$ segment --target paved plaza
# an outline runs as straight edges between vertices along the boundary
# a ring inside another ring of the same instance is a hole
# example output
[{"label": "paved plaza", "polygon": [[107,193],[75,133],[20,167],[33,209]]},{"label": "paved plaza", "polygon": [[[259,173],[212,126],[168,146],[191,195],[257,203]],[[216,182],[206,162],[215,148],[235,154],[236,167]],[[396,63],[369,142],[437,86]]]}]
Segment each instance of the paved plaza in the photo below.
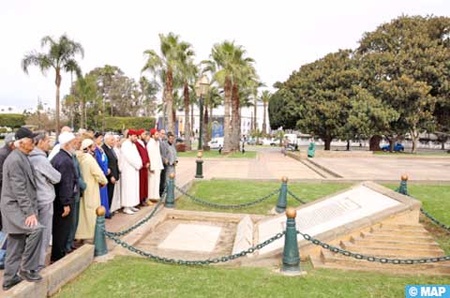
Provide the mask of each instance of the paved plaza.
[{"label": "paved plaza", "polygon": [[[450,157],[415,157],[407,158],[403,156],[374,156],[367,157],[338,157],[328,158],[322,157],[311,159],[317,164],[337,174],[343,178],[333,178],[333,180],[347,180],[362,181],[366,180],[383,181],[387,180],[398,181],[403,174],[408,174],[410,182],[423,181],[450,182]],[[280,179],[285,176],[292,180],[324,180],[322,176],[302,162],[281,154],[279,150],[259,151],[256,159],[224,158],[204,159],[203,168],[204,179],[271,179]],[[195,178],[195,158],[180,158],[177,170],[177,185],[183,185]]]}]

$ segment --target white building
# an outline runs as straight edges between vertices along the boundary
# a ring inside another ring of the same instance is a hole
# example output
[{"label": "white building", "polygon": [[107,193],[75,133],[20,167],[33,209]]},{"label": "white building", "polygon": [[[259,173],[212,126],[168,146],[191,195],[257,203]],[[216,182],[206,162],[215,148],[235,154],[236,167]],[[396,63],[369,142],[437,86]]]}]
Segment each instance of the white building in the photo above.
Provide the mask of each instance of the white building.
[{"label": "white building", "polygon": [[[254,113],[254,107],[241,107],[241,135],[250,135],[252,128],[252,124]],[[257,129],[260,131],[262,130],[263,118],[264,114],[263,109],[263,103],[258,103],[257,107],[256,120]],[[184,133],[184,125],[185,121],[184,116],[184,111],[177,111],[176,115],[179,129],[179,132]],[[199,107],[194,105],[194,109],[193,113],[194,115],[194,119],[193,128],[194,132],[199,130]],[[223,119],[224,113],[224,108],[225,107],[221,106],[213,109],[212,117],[222,117]],[[268,113],[266,110],[266,133],[271,133]],[[163,116],[159,115],[157,116]],[[208,116],[211,117],[211,115]]]}]

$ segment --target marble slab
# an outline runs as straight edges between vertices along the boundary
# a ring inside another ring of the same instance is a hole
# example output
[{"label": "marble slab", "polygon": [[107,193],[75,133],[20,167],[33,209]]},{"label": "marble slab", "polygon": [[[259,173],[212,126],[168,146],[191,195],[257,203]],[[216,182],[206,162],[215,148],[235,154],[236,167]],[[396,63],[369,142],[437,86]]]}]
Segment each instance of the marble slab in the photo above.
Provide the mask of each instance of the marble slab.
[{"label": "marble slab", "polygon": [[[365,186],[361,185],[327,199],[297,210],[296,225],[297,230],[313,236],[323,233],[352,222],[401,204],[400,202],[385,195],[379,193]],[[257,227],[259,237],[257,242],[260,243],[285,230],[286,220],[285,213],[274,218],[260,222]],[[284,246],[284,237],[277,240],[260,250],[260,254],[264,254],[278,249]]]},{"label": "marble slab", "polygon": [[254,225],[249,215],[246,215],[239,223],[237,226],[236,235],[233,247],[232,254],[235,254],[243,251],[248,249],[253,246],[253,237]]},{"label": "marble slab", "polygon": [[188,251],[209,252],[213,251],[219,238],[222,228],[217,226],[194,224],[178,224],[159,245],[158,248],[164,249],[183,250]]}]

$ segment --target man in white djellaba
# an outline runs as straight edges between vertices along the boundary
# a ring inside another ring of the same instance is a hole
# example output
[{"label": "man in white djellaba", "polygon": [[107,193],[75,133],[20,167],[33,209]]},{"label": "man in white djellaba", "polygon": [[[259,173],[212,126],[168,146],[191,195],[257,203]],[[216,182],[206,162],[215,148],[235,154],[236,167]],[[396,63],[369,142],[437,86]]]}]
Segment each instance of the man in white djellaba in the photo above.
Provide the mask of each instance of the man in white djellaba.
[{"label": "man in white djellaba", "polygon": [[140,204],[139,195],[139,171],[142,167],[142,161],[135,143],[137,140],[137,131],[129,129],[127,133],[127,139],[123,143],[121,147],[121,152],[120,154],[122,158],[121,165],[121,196],[123,211],[126,214],[133,214],[139,210],[135,207]]},{"label": "man in white djellaba", "polygon": [[159,132],[154,128],[150,130],[150,138],[147,144],[147,151],[150,159],[149,178],[149,188],[148,186],[149,194],[149,202],[157,202],[160,198],[159,190],[160,186],[160,180],[161,172],[164,167],[162,161],[160,150],[159,139]]}]

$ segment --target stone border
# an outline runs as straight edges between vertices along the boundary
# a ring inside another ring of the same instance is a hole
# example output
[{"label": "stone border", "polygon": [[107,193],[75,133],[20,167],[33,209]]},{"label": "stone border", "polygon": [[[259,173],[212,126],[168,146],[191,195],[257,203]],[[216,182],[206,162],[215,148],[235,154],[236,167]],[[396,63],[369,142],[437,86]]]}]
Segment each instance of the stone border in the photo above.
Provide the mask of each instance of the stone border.
[{"label": "stone border", "polygon": [[30,298],[31,297],[48,297],[55,294],[66,284],[75,278],[91,265],[94,259],[94,246],[92,245],[85,244],[55,263],[43,269],[41,272],[43,279],[38,283],[23,281],[9,290],[3,293],[5,297]]}]

